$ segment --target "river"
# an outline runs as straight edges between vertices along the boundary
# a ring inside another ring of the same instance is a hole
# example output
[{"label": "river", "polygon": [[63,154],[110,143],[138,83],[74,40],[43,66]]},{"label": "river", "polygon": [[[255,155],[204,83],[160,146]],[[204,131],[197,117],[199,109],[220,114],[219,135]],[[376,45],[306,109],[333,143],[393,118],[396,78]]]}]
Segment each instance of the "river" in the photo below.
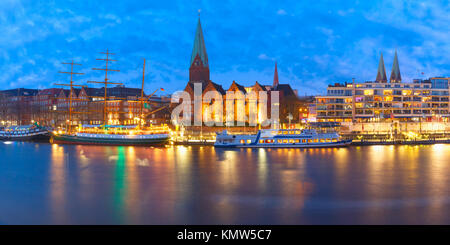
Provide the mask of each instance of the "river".
[{"label": "river", "polygon": [[210,146],[118,147],[55,145],[44,143],[0,142],[0,224],[450,224],[450,145],[398,146],[352,146],[347,148],[321,149],[216,149]]}]

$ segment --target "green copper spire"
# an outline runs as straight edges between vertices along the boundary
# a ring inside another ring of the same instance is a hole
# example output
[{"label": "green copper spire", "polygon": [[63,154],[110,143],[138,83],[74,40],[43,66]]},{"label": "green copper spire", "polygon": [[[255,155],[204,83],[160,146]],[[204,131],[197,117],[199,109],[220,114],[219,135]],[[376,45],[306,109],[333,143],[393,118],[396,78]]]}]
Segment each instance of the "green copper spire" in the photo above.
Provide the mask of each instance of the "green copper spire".
[{"label": "green copper spire", "polygon": [[387,82],[387,78],[385,68],[383,57],[382,53],[381,52],[379,63],[376,79],[377,82],[385,83]]},{"label": "green copper spire", "polygon": [[199,17],[196,31],[195,36],[194,44],[190,63],[192,65],[196,56],[199,55],[204,67],[208,67],[209,66],[208,59],[206,51],[206,48],[202,31],[200,19]]},{"label": "green copper spire", "polygon": [[390,78],[390,82],[393,83],[398,83],[402,81],[400,72],[398,59],[396,50],[395,53],[393,65]]}]

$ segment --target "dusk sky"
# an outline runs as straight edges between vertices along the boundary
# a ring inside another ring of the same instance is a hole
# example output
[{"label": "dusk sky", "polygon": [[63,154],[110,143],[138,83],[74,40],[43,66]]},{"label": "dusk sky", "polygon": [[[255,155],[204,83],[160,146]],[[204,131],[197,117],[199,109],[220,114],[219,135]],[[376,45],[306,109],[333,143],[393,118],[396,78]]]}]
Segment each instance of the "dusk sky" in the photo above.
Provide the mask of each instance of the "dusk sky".
[{"label": "dusk sky", "polygon": [[163,86],[168,94],[185,88],[189,76],[188,70],[199,9],[201,9],[201,19],[209,61],[212,80],[227,89],[233,80],[245,85],[251,85],[256,81],[265,84],[272,84],[274,64],[277,60],[280,83],[288,83],[302,94],[324,94],[327,84],[349,81],[354,77],[358,81],[375,80],[379,56],[383,52],[388,78],[390,74],[395,50],[397,50],[403,81],[409,82],[414,78],[437,76],[450,76],[450,7],[448,1],[296,1],[212,1],[112,1],[36,1],[0,0],[0,85],[5,89],[22,87],[31,88],[41,88],[54,87],[53,82],[66,82],[69,77],[57,71],[66,71],[71,68],[60,63],[72,60],[84,65],[76,71],[87,73],[74,79],[80,84],[86,84],[86,80],[102,80],[103,73],[90,69],[94,67],[103,67],[104,63],[94,60],[102,56],[97,53],[108,49],[117,54],[113,67],[122,71],[111,76],[111,80],[122,82],[127,86],[140,87],[142,76],[142,58],[147,58],[146,77],[146,93]]}]

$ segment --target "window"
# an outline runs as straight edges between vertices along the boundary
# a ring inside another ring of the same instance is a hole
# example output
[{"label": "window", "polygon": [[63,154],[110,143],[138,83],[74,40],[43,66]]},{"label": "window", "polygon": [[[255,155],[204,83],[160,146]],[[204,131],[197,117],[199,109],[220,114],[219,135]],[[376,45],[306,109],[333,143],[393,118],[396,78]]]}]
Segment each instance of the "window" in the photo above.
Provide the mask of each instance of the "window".
[{"label": "window", "polygon": [[259,143],[264,143],[264,140],[260,140]]},{"label": "window", "polygon": [[251,140],[247,140],[247,144],[250,144],[251,142]]},{"label": "window", "polygon": [[282,143],[282,140],[279,140],[276,142],[281,143]]},{"label": "window", "polygon": [[240,140],[240,143],[243,144],[246,142],[244,140]]},{"label": "window", "polygon": [[289,143],[292,143],[290,144],[294,143],[294,141],[292,138],[290,141],[289,139]]},{"label": "window", "polygon": [[283,140],[283,143],[288,143],[288,140]]}]

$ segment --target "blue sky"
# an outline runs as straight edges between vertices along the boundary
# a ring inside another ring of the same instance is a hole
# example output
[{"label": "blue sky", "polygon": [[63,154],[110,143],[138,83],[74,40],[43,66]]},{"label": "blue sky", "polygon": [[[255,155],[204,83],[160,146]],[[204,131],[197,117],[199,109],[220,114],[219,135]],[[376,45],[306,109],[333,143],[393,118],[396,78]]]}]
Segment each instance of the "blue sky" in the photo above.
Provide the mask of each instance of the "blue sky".
[{"label": "blue sky", "polygon": [[353,78],[362,81],[375,80],[379,53],[383,52],[388,77],[390,74],[394,51],[398,51],[400,67],[403,80],[408,82],[417,77],[450,76],[450,5],[448,1],[304,1],[213,1],[130,1],[102,1],[0,0],[0,84],[4,89],[17,87],[40,88],[51,87],[53,83],[67,81],[68,77],[57,72],[70,69],[59,63],[74,60],[84,65],[77,71],[87,74],[76,78],[77,82],[83,84],[88,80],[103,79],[103,73],[90,69],[104,64],[95,60],[106,47],[114,52],[118,61],[113,66],[122,71],[112,75],[111,80],[123,82],[127,86],[140,87],[142,76],[142,58],[147,58],[146,77],[146,93],[161,86],[168,93],[183,89],[188,79],[188,70],[199,8],[210,65],[211,79],[227,88],[233,80],[245,85],[250,85],[257,81],[270,85],[273,78],[274,62],[278,61],[280,83],[289,83],[302,94],[324,94],[327,84],[349,81]]}]

